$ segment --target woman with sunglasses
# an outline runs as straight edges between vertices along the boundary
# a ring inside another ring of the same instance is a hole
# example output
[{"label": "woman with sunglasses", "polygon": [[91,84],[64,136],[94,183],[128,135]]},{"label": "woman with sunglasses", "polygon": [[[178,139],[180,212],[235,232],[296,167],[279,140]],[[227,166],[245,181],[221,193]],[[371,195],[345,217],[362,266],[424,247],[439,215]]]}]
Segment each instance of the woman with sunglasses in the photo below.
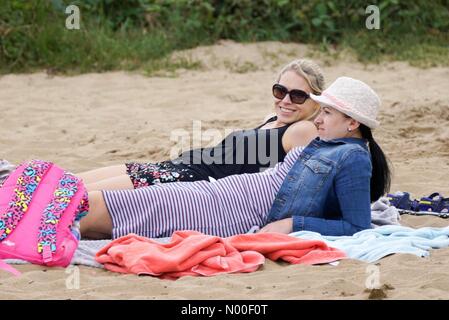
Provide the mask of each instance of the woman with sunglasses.
[{"label": "woman with sunglasses", "polygon": [[285,155],[296,145],[311,141],[318,133],[312,121],[317,114],[320,106],[309,98],[309,93],[320,94],[324,86],[324,78],[320,69],[314,62],[307,60],[295,60],[284,67],[281,71],[273,88],[275,116],[271,116],[261,125],[254,129],[233,132],[215,147],[191,150],[183,153],[177,159],[153,163],[130,163],[102,168],[78,174],[83,180],[88,190],[107,190],[140,188],[160,183],[183,181],[192,181],[218,179],[234,174],[251,173],[259,172],[284,160]]},{"label": "woman with sunglasses", "polygon": [[175,230],[195,230],[203,233],[225,237],[247,232],[254,226],[263,227],[260,232],[274,232],[287,233],[303,230],[315,231],[324,235],[349,235],[372,226],[370,204],[389,190],[390,172],[385,155],[374,139],[371,130],[378,126],[376,119],[380,102],[376,93],[365,82],[342,76],[320,95],[309,94],[312,99],[321,105],[321,111],[314,121],[318,128],[319,136],[306,146],[298,146],[289,151],[284,161],[272,168],[259,173],[234,175],[213,182],[203,181],[162,184],[131,190],[106,190],[89,192],[90,212],[81,222],[81,235],[88,238],[115,238],[132,233],[152,238],[170,236]]}]

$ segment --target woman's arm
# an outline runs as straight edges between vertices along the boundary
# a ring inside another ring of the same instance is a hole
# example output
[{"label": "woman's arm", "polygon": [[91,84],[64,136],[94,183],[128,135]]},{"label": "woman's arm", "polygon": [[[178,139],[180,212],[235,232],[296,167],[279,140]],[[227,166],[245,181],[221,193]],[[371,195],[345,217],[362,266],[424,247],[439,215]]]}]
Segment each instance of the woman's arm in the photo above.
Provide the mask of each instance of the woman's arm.
[{"label": "woman's arm", "polygon": [[293,124],[287,129],[282,138],[282,144],[285,151],[287,154],[292,148],[300,146],[307,146],[311,141],[317,137],[318,133],[316,126],[310,121],[300,121]]}]

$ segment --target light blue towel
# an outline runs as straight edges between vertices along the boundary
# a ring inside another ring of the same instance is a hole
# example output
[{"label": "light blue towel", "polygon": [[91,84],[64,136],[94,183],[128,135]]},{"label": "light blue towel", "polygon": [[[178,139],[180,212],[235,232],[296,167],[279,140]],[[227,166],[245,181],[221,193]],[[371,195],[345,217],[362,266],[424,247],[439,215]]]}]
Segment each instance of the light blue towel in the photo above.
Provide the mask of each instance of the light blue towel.
[{"label": "light blue towel", "polygon": [[449,246],[449,227],[441,228],[434,228],[428,227],[416,229],[402,226],[392,225],[388,225],[372,229],[368,229],[357,233],[352,236],[323,236],[318,233],[307,231],[300,231],[289,234],[298,238],[309,239],[313,239],[325,241],[329,246],[343,250],[347,254],[349,258],[356,259],[372,263],[388,255],[398,253],[408,253],[423,257],[429,256],[429,250],[447,247]]}]

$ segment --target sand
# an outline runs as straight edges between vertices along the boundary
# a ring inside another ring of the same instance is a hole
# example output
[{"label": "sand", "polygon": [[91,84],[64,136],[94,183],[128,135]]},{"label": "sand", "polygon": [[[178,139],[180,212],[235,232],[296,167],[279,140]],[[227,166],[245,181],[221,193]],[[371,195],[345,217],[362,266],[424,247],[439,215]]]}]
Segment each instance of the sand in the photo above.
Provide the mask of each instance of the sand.
[{"label": "sand", "polygon": [[[271,86],[280,67],[292,59],[314,54],[306,45],[271,43],[240,44],[224,41],[214,46],[198,48],[176,54],[203,63],[200,70],[180,70],[176,73],[149,77],[136,73],[117,72],[78,75],[73,77],[55,76],[44,72],[24,75],[7,75],[0,77],[0,157],[16,163],[35,158],[46,159],[74,172],[78,172],[108,165],[121,164],[128,160],[155,161],[166,159],[180,148],[179,133],[192,134],[192,128],[201,126],[202,133],[215,129],[214,139],[190,139],[181,149],[206,145],[221,138],[231,130],[255,127],[272,109]],[[79,288],[70,289],[72,274],[61,268],[54,269],[29,265],[17,267],[24,273],[17,279],[0,270],[0,299],[368,299],[370,294],[365,288],[369,264],[354,260],[344,260],[337,266],[312,266],[290,265],[268,261],[260,271],[248,274],[225,275],[208,278],[186,277],[176,281],[117,274],[84,266],[78,269],[80,276]],[[359,78],[372,86],[383,99],[380,114],[381,127],[373,134],[394,165],[394,174],[391,191],[407,191],[418,198],[437,191],[449,196],[449,68],[418,69],[401,62],[391,62],[378,65],[363,65],[346,56],[335,59],[313,55],[326,72],[328,84],[341,75]],[[419,258],[412,255],[398,254],[379,260],[380,282],[388,299],[449,299],[449,279],[447,275],[449,253],[448,249],[432,250],[429,258]],[[402,216],[404,225],[415,227],[443,227],[449,225],[449,220],[432,217]]]}]

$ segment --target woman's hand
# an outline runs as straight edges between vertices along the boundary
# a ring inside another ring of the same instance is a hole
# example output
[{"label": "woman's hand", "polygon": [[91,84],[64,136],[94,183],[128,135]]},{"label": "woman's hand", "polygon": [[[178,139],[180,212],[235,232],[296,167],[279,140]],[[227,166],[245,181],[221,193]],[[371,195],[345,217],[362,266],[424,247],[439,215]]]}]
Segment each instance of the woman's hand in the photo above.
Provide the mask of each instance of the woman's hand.
[{"label": "woman's hand", "polygon": [[258,233],[269,232],[273,232],[287,234],[292,232],[293,230],[293,219],[291,218],[287,218],[285,219],[279,220],[268,224],[264,227],[258,231]]}]

